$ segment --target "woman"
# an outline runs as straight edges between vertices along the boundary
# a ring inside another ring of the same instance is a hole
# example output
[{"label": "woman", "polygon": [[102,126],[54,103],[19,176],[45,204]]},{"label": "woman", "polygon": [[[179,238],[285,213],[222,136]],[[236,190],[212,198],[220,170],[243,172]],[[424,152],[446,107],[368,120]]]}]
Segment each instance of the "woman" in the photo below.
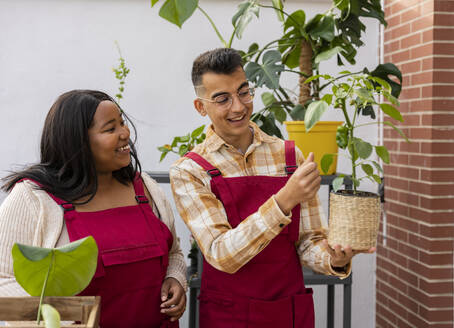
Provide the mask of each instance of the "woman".
[{"label": "woman", "polygon": [[98,268],[92,281],[81,295],[101,295],[101,327],[178,327],[178,319],[184,312],[186,300],[185,262],[175,233],[174,220],[169,203],[155,181],[142,172],[126,120],[129,120],[111,97],[99,91],[83,90],[74,90],[61,95],[50,109],[45,122],[41,140],[41,159],[39,163],[5,178],[4,190],[10,192],[0,208],[0,296],[27,295],[14,279],[11,250],[15,242],[48,248],[58,247],[91,234],[96,241],[99,249]]}]

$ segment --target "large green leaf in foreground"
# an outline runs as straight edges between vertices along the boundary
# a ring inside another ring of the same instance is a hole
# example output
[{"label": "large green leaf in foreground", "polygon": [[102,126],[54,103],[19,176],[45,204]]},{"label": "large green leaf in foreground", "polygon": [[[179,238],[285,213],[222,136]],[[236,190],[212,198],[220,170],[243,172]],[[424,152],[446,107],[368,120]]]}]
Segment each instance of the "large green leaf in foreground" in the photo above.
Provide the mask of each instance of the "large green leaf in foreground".
[{"label": "large green leaf in foreground", "polygon": [[45,289],[44,296],[71,296],[77,294],[86,288],[90,282],[96,270],[97,263],[98,249],[93,237],[89,236],[88,237],[78,240],[62,247],[50,249],[30,246],[16,243],[13,247],[12,251],[14,271],[17,282],[32,296],[40,296],[47,275],[47,284]]}]

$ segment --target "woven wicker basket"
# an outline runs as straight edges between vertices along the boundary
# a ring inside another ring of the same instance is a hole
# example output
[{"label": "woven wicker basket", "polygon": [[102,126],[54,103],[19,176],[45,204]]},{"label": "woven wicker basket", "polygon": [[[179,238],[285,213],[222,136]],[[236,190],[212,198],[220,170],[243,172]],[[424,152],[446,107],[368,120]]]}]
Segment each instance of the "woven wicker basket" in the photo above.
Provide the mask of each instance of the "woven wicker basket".
[{"label": "woven wicker basket", "polygon": [[328,242],[331,246],[338,244],[344,246],[349,245],[355,250],[367,250],[372,247],[376,246],[377,235],[381,213],[380,197],[376,194],[367,192],[360,192],[354,195],[351,190],[342,190],[330,193],[329,229]]}]

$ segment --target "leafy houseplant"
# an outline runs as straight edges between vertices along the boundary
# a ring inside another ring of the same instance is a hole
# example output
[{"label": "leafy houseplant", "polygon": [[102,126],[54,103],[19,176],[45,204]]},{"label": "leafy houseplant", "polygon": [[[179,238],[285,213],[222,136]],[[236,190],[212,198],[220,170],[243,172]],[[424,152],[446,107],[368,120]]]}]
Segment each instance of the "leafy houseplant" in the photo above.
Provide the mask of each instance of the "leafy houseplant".
[{"label": "leafy houseplant", "polygon": [[[66,313],[74,313],[68,318],[63,317],[64,320],[71,320],[82,321],[83,311],[87,311],[87,306],[91,301],[93,312],[84,314],[89,316],[86,321],[90,321],[90,325],[85,327],[95,327],[99,318],[99,298],[89,297],[78,297],[66,298],[60,296],[72,296],[78,294],[88,286],[96,270],[98,253],[98,249],[93,237],[89,236],[58,248],[50,249],[25,245],[16,243],[12,249],[14,272],[17,282],[32,296],[39,296],[39,300],[30,297],[9,299],[0,299],[0,302],[6,302],[0,308],[0,317],[4,320],[28,320],[28,317],[24,318],[25,309],[37,308],[37,328],[43,316],[46,327],[60,327],[60,315],[54,307],[48,304],[43,304],[43,301],[47,301],[57,307],[61,307]],[[8,311],[7,302],[10,306],[13,301],[18,302],[20,313]],[[68,310],[68,306],[75,306],[80,299],[81,308]]]},{"label": "leafy houseplant", "polygon": [[[256,86],[266,90],[261,96],[264,107],[255,112],[251,118],[266,133],[283,138],[279,124],[282,124],[289,119],[296,121],[304,119],[305,113],[311,102],[319,100],[326,84],[321,85],[318,80],[310,80],[310,83],[304,83],[314,72],[319,75],[321,62],[336,56],[338,65],[343,65],[345,61],[354,65],[357,49],[363,45],[361,38],[365,28],[362,19],[371,17],[386,25],[384,14],[379,0],[333,0],[332,6],[324,13],[320,13],[307,20],[304,10],[297,10],[289,15],[284,9],[284,2],[280,0],[272,0],[271,5],[264,5],[260,0],[246,0],[238,5],[238,9],[232,18],[233,30],[227,43],[210,16],[199,5],[199,0],[182,1],[166,0],[160,8],[159,15],[170,22],[180,27],[198,9],[206,16],[224,47],[231,47],[235,37],[241,39],[245,29],[254,16],[259,17],[260,8],[273,9],[277,14],[278,19],[283,22],[282,36],[260,47],[256,42],[252,43],[247,50],[241,52],[245,63],[245,71],[249,80],[254,82]],[[281,84],[280,79],[283,73],[294,74],[299,82],[299,94]],[[393,64],[384,64],[375,69],[369,74],[382,73],[381,77],[389,82],[388,75],[401,74]],[[312,140],[307,144],[302,145],[296,144],[307,153],[312,151]],[[368,106],[360,114],[374,118],[374,112]],[[161,161],[170,151],[168,145],[157,148],[162,152]],[[333,124],[333,143],[335,147],[334,137],[337,124]],[[397,97],[400,90],[396,88],[391,92]],[[155,6],[160,0],[152,0],[150,5]],[[296,136],[289,129],[289,124],[286,125],[290,136]],[[316,161],[322,157],[316,152]],[[191,148],[187,145],[179,150]],[[330,171],[334,171],[335,165]]]},{"label": "leafy houseplant", "polygon": [[[384,172],[381,165],[371,157],[374,149],[377,156],[385,163],[389,164],[389,154],[385,146],[373,145],[357,136],[357,129],[371,125],[382,124],[392,127],[408,142],[409,141],[403,132],[390,121],[358,123],[359,114],[365,110],[374,112],[374,105],[389,118],[402,122],[402,116],[397,108],[399,102],[392,94],[392,86],[384,79],[368,74],[352,74],[346,70],[344,79],[339,79],[327,74],[310,77],[307,82],[314,80],[324,80],[327,86],[331,86],[331,92],[325,93],[321,100],[310,103],[304,119],[307,131],[312,129],[327,109],[331,106],[343,113],[345,123],[338,128],[336,140],[338,147],[347,151],[340,156],[346,156],[351,164],[351,179],[353,183],[353,190],[340,190],[345,176],[340,174],[333,182],[333,191],[330,196],[330,225],[328,241],[331,244],[350,245],[355,250],[366,250],[376,245],[376,239],[380,215],[380,200],[378,195],[358,190],[362,181],[367,179],[375,183],[381,183],[380,175]],[[322,170],[327,170],[335,157],[340,155],[336,154],[325,154],[321,161]],[[401,83],[403,77],[398,76]],[[360,175],[360,168],[364,174]],[[389,103],[381,101],[386,99]]]}]

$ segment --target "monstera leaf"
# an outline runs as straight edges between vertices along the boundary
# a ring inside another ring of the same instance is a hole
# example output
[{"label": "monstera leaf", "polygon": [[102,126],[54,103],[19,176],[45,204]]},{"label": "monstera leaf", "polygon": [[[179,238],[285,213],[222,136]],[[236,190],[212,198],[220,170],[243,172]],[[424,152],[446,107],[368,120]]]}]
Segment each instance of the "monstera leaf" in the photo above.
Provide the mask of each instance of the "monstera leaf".
[{"label": "monstera leaf", "polygon": [[[190,17],[191,17],[198,5],[198,0],[166,0],[159,11],[159,15],[163,18],[181,28],[184,22]],[[159,0],[151,0],[151,6],[153,7]]]},{"label": "monstera leaf", "polygon": [[253,0],[249,0],[238,5],[238,11],[232,18],[232,23],[235,28],[236,34],[239,40],[241,39],[245,28],[249,24],[255,14],[258,19],[259,15],[259,11],[260,7],[258,5],[257,1]]},{"label": "monstera leaf", "polygon": [[87,287],[96,271],[98,251],[94,238],[90,236],[71,243],[62,247],[50,249],[30,246],[16,243],[13,247],[12,251],[14,271],[17,282],[32,296],[40,296],[43,291],[43,296],[71,296],[77,294]]},{"label": "monstera leaf", "polygon": [[249,81],[253,81],[258,87],[265,86],[271,89],[275,89],[279,88],[280,73],[285,70],[284,65],[280,64],[281,60],[281,55],[279,51],[275,50],[269,50],[263,55],[262,64],[259,64],[255,62],[249,62],[245,68],[245,72]]}]

